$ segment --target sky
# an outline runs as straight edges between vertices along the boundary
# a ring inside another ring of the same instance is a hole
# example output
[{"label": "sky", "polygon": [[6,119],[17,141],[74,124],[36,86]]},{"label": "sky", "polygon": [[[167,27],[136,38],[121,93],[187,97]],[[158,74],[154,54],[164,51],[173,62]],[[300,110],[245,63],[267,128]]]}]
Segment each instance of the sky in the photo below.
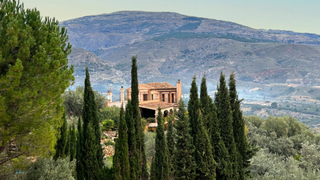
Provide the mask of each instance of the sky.
[{"label": "sky", "polygon": [[142,11],[165,12],[174,12],[186,15],[229,21],[237,23],[257,29],[265,29],[288,30],[305,33],[313,33],[320,34],[320,0],[19,0],[24,3],[25,8],[37,8],[40,12],[41,16],[55,17],[57,20],[62,21],[90,15],[95,15],[115,12],[118,11]]}]

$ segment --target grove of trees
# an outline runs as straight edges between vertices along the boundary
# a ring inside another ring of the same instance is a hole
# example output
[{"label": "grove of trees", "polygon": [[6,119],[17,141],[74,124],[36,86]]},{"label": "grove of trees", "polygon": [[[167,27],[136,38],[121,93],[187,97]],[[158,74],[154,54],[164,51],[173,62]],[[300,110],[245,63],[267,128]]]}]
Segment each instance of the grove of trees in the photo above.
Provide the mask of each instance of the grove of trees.
[{"label": "grove of trees", "polygon": [[[35,9],[24,9],[23,5],[14,0],[0,0],[0,170],[0,179],[27,179],[96,180],[103,179],[132,180],[204,180],[285,179],[320,179],[320,135],[292,117],[269,117],[265,119],[254,116],[243,116],[241,109],[241,100],[237,92],[235,74],[231,73],[228,83],[222,71],[214,98],[209,96],[206,81],[206,75],[202,79],[199,93],[195,75],[191,84],[189,101],[187,107],[181,99],[178,103],[178,107],[173,116],[163,118],[160,106],[158,111],[156,132],[144,132],[144,126],[147,121],[140,117],[138,94],[138,77],[137,56],[132,56],[131,82],[132,94],[125,108],[105,107],[105,97],[92,89],[88,66],[86,70],[86,76],[83,87],[77,87],[74,91],[66,89],[74,83],[73,66],[69,67],[67,57],[71,50],[66,30],[55,19],[41,18],[40,12]],[[107,166],[101,143],[103,130],[112,130],[117,131],[118,136],[115,140],[115,151],[111,166]],[[271,106],[277,109],[277,103]]]}]

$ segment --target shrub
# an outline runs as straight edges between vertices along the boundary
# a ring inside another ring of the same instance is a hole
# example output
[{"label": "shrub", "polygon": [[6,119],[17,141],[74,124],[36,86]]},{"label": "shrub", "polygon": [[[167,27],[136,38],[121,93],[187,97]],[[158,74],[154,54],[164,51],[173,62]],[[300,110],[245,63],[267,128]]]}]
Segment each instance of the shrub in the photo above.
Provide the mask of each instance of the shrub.
[{"label": "shrub", "polygon": [[57,161],[52,160],[54,159],[49,158],[45,158],[39,157],[35,162],[31,164],[30,168],[27,170],[26,175],[26,179],[28,180],[41,179],[45,179],[66,180],[72,180],[76,179],[72,176],[74,169],[75,171],[75,160],[71,162],[70,162],[69,158],[61,159],[57,159]]}]

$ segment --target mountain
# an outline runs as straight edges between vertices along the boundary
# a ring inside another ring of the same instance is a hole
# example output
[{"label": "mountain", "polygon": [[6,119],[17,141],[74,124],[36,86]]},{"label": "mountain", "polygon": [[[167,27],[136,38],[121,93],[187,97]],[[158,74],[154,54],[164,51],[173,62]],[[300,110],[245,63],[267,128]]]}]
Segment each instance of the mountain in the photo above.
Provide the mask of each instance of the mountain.
[{"label": "mountain", "polygon": [[130,80],[131,56],[138,55],[139,75],[139,82],[162,81],[167,81],[174,84],[179,78],[188,83],[193,75],[201,76],[205,71],[208,78],[214,82],[218,79],[221,70],[227,74],[235,71],[239,80],[245,82],[264,84],[281,83],[304,85],[320,85],[320,36],[315,34],[299,33],[277,30],[259,30],[231,22],[188,16],[167,12],[150,12],[124,11],[114,13],[83,17],[62,22],[60,24],[68,29],[69,39],[75,48],[69,58],[69,63],[75,65],[76,84],[80,84],[84,74],[84,66],[88,65],[92,73],[93,83],[104,91],[109,87],[122,85],[129,86]]}]

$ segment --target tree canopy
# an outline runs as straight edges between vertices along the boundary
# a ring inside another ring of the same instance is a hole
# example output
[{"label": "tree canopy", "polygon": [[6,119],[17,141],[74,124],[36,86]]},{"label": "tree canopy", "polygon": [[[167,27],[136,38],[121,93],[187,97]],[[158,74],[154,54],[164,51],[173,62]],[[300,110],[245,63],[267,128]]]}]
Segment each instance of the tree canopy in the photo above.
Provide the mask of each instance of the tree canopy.
[{"label": "tree canopy", "polygon": [[[60,27],[58,21],[47,17],[42,18],[39,11],[35,9],[24,9],[23,5],[13,0],[0,0],[0,64],[0,155],[0,165],[9,161],[13,158],[23,154],[36,155],[43,155],[54,153],[54,148],[56,140],[55,135],[61,119],[63,111],[61,95],[70,84],[74,81],[73,72],[73,65],[69,69],[67,56],[71,51],[71,44],[68,43],[68,38],[67,31],[64,27]],[[18,149],[16,152],[8,154],[3,151],[11,145],[17,145]],[[36,137],[41,134],[41,138]]]}]

